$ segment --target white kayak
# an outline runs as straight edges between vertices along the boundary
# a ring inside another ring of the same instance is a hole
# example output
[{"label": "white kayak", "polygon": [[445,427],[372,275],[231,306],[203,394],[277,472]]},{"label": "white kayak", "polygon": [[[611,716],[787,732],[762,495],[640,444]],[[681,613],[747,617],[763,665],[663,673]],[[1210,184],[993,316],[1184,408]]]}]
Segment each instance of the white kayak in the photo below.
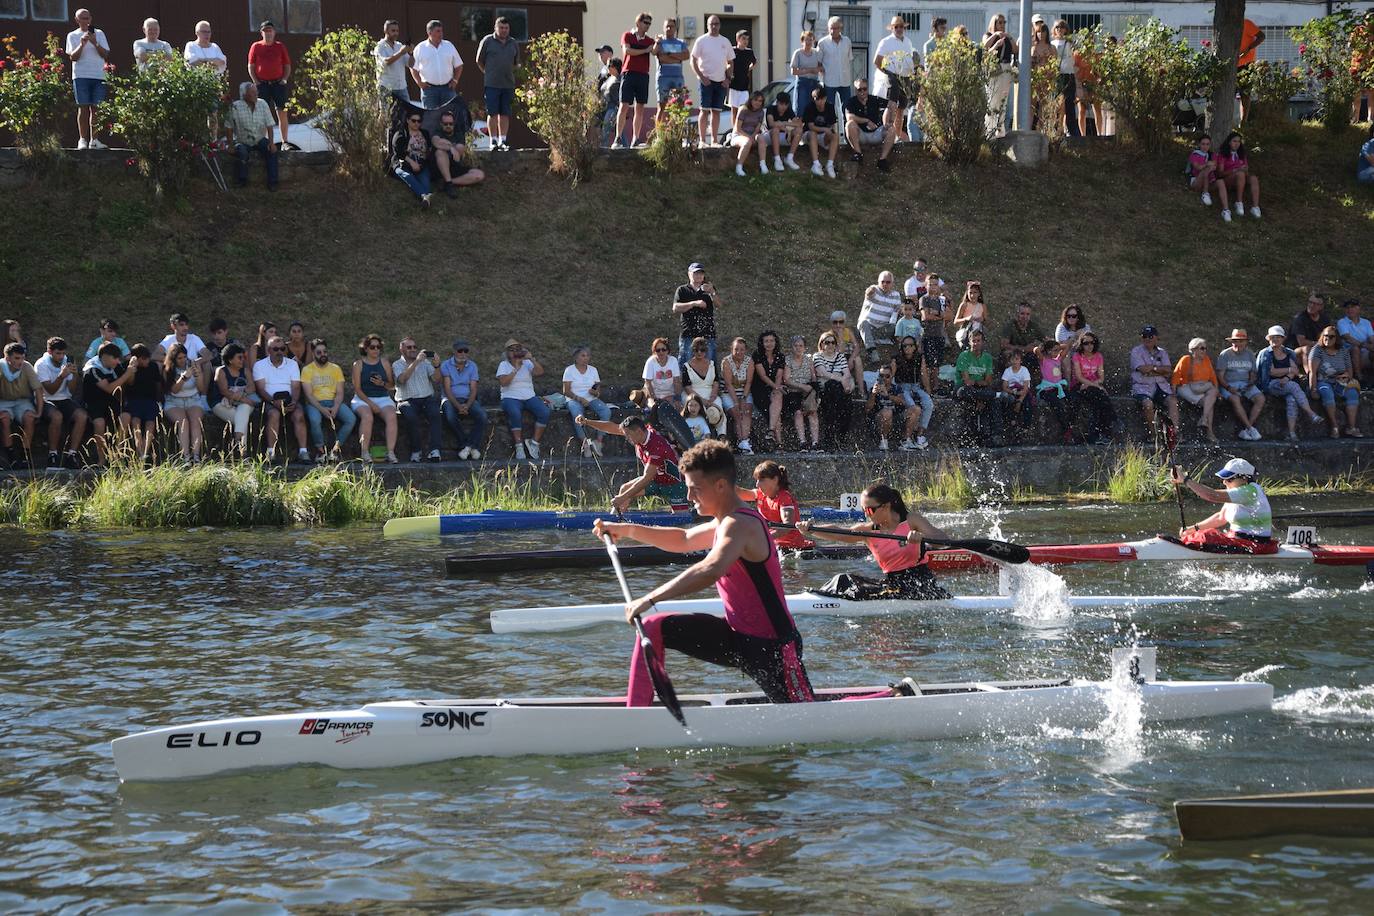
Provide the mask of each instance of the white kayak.
[{"label": "white kayak", "polygon": [[[852,600],[802,592],[785,596],[787,604],[794,617],[815,615],[852,617],[897,615],[946,610],[980,611],[1009,610],[1022,606],[1025,601],[1013,595],[958,596],[939,600]],[[497,609],[490,613],[490,627],[496,633],[563,631],[610,623],[625,623],[623,603]],[[1164,595],[1120,596],[1116,595],[1069,596],[1068,602],[1071,608],[1137,607],[1202,601],[1200,596]],[[659,602],[656,606],[657,612],[706,613],[723,616],[723,603],[717,596]]]},{"label": "white kayak", "polygon": [[[1145,720],[1156,722],[1270,710],[1273,688],[1266,683],[1153,681],[1153,649],[1114,650],[1119,672],[1115,681],[1039,680],[918,685],[908,678],[894,688],[865,687],[818,691],[823,702],[774,705],[758,693],[680,695],[688,727],[684,729],[660,706],[625,708],[623,698],[440,699],[373,703],[360,708],[225,719],[161,728],[113,740],[114,763],[122,781],[152,781],[196,778],[254,769],[317,765],[349,769],[417,765],[464,757],[622,753],[639,749],[718,746],[741,747],[945,739],[1036,733],[1045,727],[1092,728],[1123,702],[1139,702]],[[1144,682],[1134,682],[1123,673],[1132,658]],[[851,699],[881,692],[886,696]]]}]

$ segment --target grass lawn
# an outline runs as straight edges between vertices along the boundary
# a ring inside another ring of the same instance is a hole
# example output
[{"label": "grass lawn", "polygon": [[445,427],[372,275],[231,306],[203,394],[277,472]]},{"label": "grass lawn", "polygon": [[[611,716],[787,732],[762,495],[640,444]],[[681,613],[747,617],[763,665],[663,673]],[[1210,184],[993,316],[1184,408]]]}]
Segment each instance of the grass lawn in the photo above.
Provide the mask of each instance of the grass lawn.
[{"label": "grass lawn", "polygon": [[667,180],[604,171],[574,190],[546,175],[495,180],[422,213],[397,181],[362,194],[325,177],[303,179],[270,196],[260,186],[223,195],[201,181],[179,206],[159,207],[136,176],[75,176],[5,190],[7,216],[0,226],[1,317],[20,318],[32,345],[55,333],[84,348],[102,315],[119,319],[129,342],[159,340],[171,311],[186,311],[199,332],[214,314],[229,318],[233,335],[250,341],[259,321],[301,319],[345,360],[364,331],[380,331],[391,349],[404,332],[444,352],[455,335],[471,338],[484,378],[490,378],[506,337],[521,336],[557,379],[573,343],[588,342],[604,377],[637,377],[653,336],[677,337],[670,300],[690,261],[701,259],[726,302],[718,318],[721,337],[754,337],[765,327],[815,338],[836,306],[856,317],[863,290],[885,268],[904,278],[917,254],[961,292],[964,280],[980,278],[996,325],[1024,298],[1048,332],[1069,302],[1083,306],[1118,371],[1143,322],[1155,323],[1174,357],[1194,334],[1220,342],[1234,325],[1248,328],[1252,340],[1301,309],[1308,288],[1374,301],[1374,189],[1357,185],[1352,171],[1363,132],[1353,127],[1338,139],[1308,125],[1256,130],[1251,157],[1261,184],[1264,218],[1225,224],[1181,186],[1185,144],[1161,158],[1110,145],[1056,154],[1047,167],[1027,171],[997,160],[958,171],[908,150],[888,177],[867,165],[859,181],[825,181],[803,173],[739,179],[729,172],[702,172]]}]

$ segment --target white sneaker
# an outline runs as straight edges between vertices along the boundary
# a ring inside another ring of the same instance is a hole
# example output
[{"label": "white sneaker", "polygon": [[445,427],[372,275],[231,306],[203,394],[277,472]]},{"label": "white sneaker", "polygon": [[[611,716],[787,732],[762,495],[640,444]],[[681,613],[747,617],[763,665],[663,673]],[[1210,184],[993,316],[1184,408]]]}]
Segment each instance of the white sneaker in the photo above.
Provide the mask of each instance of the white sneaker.
[{"label": "white sneaker", "polygon": [[826,164],[825,169],[827,176],[833,179],[837,177],[833,160],[829,160]]},{"label": "white sneaker", "polygon": [[421,453],[417,451],[413,451],[410,455],[409,461],[412,463],[421,463]]},{"label": "white sneaker", "polygon": [[793,155],[789,154],[784,160],[786,167],[792,170],[800,170],[801,167],[796,163]]},{"label": "white sneaker", "polygon": [[593,456],[592,444],[591,440],[584,440],[581,447],[581,456],[585,458]]},{"label": "white sneaker", "polygon": [[1252,426],[1250,430],[1251,436],[1250,435],[1251,441],[1259,441],[1262,439],[1262,435],[1258,429]]},{"label": "white sneaker", "polygon": [[537,440],[526,440],[525,445],[528,456],[532,459],[539,459],[540,455],[540,446]]},{"label": "white sneaker", "polygon": [[1261,212],[1259,207],[1253,206],[1250,210],[1250,214],[1253,218],[1260,219],[1261,217]]},{"label": "white sneaker", "polygon": [[481,452],[475,448],[470,448],[469,459],[472,460],[480,460],[482,456]]},{"label": "white sneaker", "polygon": [[770,171],[766,163],[760,160],[759,166],[759,170],[761,175],[767,175]]},{"label": "white sneaker", "polygon": [[603,442],[599,439],[591,439],[592,451],[596,457],[603,457]]},{"label": "white sneaker", "polygon": [[742,165],[737,163],[735,167],[735,174],[740,177],[746,177],[746,174]]},{"label": "white sneaker", "polygon": [[101,150],[108,149],[108,147],[96,138],[92,138],[89,143],[87,148],[91,150]]},{"label": "white sneaker", "polygon": [[428,458],[435,461],[442,460],[442,456],[440,450],[436,449],[432,449],[428,454]]},{"label": "white sneaker", "polygon": [[1234,204],[1234,208],[1236,215],[1240,216],[1244,216],[1245,212],[1243,202],[1238,201]]},{"label": "white sneaker", "polygon": [[784,171],[784,165],[781,156],[775,156],[773,162],[773,171],[780,172]]},{"label": "white sneaker", "polygon": [[1211,196],[1208,192],[1204,191],[1201,195],[1201,201],[1204,206],[1211,206],[1213,203]]},{"label": "white sneaker", "polygon": [[1223,221],[1230,223],[1232,220],[1231,212],[1230,209],[1223,209],[1221,214]]},{"label": "white sneaker", "polygon": [[811,169],[811,173],[816,176],[823,176],[823,170],[819,161],[814,161]]},{"label": "white sneaker", "polygon": [[878,449],[881,451],[889,451],[889,442],[887,438],[884,437],[879,440]]},{"label": "white sneaker", "polygon": [[739,442],[738,445],[740,452],[744,454],[754,454],[750,443],[748,439],[744,439]]},{"label": "white sneaker", "polygon": [[459,460],[468,460],[471,454],[471,448],[466,446],[458,451],[457,458]]},{"label": "white sneaker", "polygon": [[906,438],[899,445],[900,450],[907,451],[918,449],[916,444],[911,438]]},{"label": "white sneaker", "polygon": [[78,144],[76,148],[78,150],[85,150],[89,148],[87,139],[79,139]]},{"label": "white sneaker", "polygon": [[929,446],[929,440],[923,435],[919,435],[916,441],[916,446],[918,450],[926,450]]}]

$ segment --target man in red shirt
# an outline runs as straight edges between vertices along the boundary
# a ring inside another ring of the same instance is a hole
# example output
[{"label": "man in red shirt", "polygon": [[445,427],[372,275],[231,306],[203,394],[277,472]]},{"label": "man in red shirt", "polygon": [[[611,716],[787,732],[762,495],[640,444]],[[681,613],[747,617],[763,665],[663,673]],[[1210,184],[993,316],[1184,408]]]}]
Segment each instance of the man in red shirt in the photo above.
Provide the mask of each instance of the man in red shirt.
[{"label": "man in red shirt", "polygon": [[674,512],[690,511],[685,480],[678,466],[679,457],[677,451],[667,439],[645,423],[641,417],[632,415],[617,423],[588,418],[585,414],[574,419],[578,425],[589,426],[608,434],[623,436],[635,447],[636,455],[644,465],[643,475],[624,484],[612,501],[612,510],[621,515],[639,495],[659,496],[666,500]]},{"label": "man in red shirt", "polygon": [[292,69],[290,56],[284,44],[276,40],[275,25],[270,20],[261,22],[260,28],[261,40],[251,44],[248,56],[249,77],[257,84],[258,96],[270,106],[277,117],[280,135],[280,148],[286,148],[289,122],[289,114],[286,107],[287,95],[287,83]]},{"label": "man in red shirt", "polygon": [[[652,23],[652,16],[645,11],[638,16],[633,30],[627,31],[622,35],[622,72],[619,98],[620,102],[615,142],[613,146],[633,147],[641,144],[644,125],[644,113],[649,94],[650,59],[657,40],[646,34]],[[626,126],[633,108],[633,134],[627,134]]]}]

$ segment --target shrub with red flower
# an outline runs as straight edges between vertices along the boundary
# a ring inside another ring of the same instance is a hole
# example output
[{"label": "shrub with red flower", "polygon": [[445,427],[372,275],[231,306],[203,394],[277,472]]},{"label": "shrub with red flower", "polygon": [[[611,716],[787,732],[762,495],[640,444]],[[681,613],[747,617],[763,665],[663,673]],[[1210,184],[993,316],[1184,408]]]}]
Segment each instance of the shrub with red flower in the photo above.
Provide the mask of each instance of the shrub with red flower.
[{"label": "shrub with red flower", "polygon": [[550,171],[568,177],[574,185],[588,175],[594,161],[602,107],[601,97],[592,82],[586,78],[586,51],[566,30],[538,35],[521,50],[525,63],[523,77],[516,94],[528,125],[550,148]]},{"label": "shrub with red flower", "polygon": [[63,66],[57,38],[49,33],[41,55],[30,51],[20,52],[14,35],[0,39],[5,56],[0,62],[0,127],[13,133],[21,153],[27,157],[49,157],[57,155],[60,149],[58,127],[70,95],[61,79],[51,77],[53,73],[61,74]]},{"label": "shrub with red flower", "polygon": [[657,122],[654,134],[648,146],[641,151],[641,155],[657,171],[670,174],[687,165],[693,157],[689,135],[693,111],[690,93],[686,88],[671,89],[663,105],[662,116]]},{"label": "shrub with red flower", "polygon": [[1374,11],[1359,13],[1349,9],[1341,9],[1327,16],[1311,20],[1291,32],[1309,76],[1309,90],[1318,98],[1320,119],[1328,129],[1339,132],[1349,127],[1352,104],[1360,88],[1374,85]]},{"label": "shrub with red flower", "polygon": [[134,152],[140,173],[152,180],[158,196],[179,194],[199,158],[200,146],[211,141],[210,118],[219,111],[223,89],[220,78],[207,67],[189,67],[179,55],[154,61],[149,67],[110,79],[111,97],[100,109]]}]

